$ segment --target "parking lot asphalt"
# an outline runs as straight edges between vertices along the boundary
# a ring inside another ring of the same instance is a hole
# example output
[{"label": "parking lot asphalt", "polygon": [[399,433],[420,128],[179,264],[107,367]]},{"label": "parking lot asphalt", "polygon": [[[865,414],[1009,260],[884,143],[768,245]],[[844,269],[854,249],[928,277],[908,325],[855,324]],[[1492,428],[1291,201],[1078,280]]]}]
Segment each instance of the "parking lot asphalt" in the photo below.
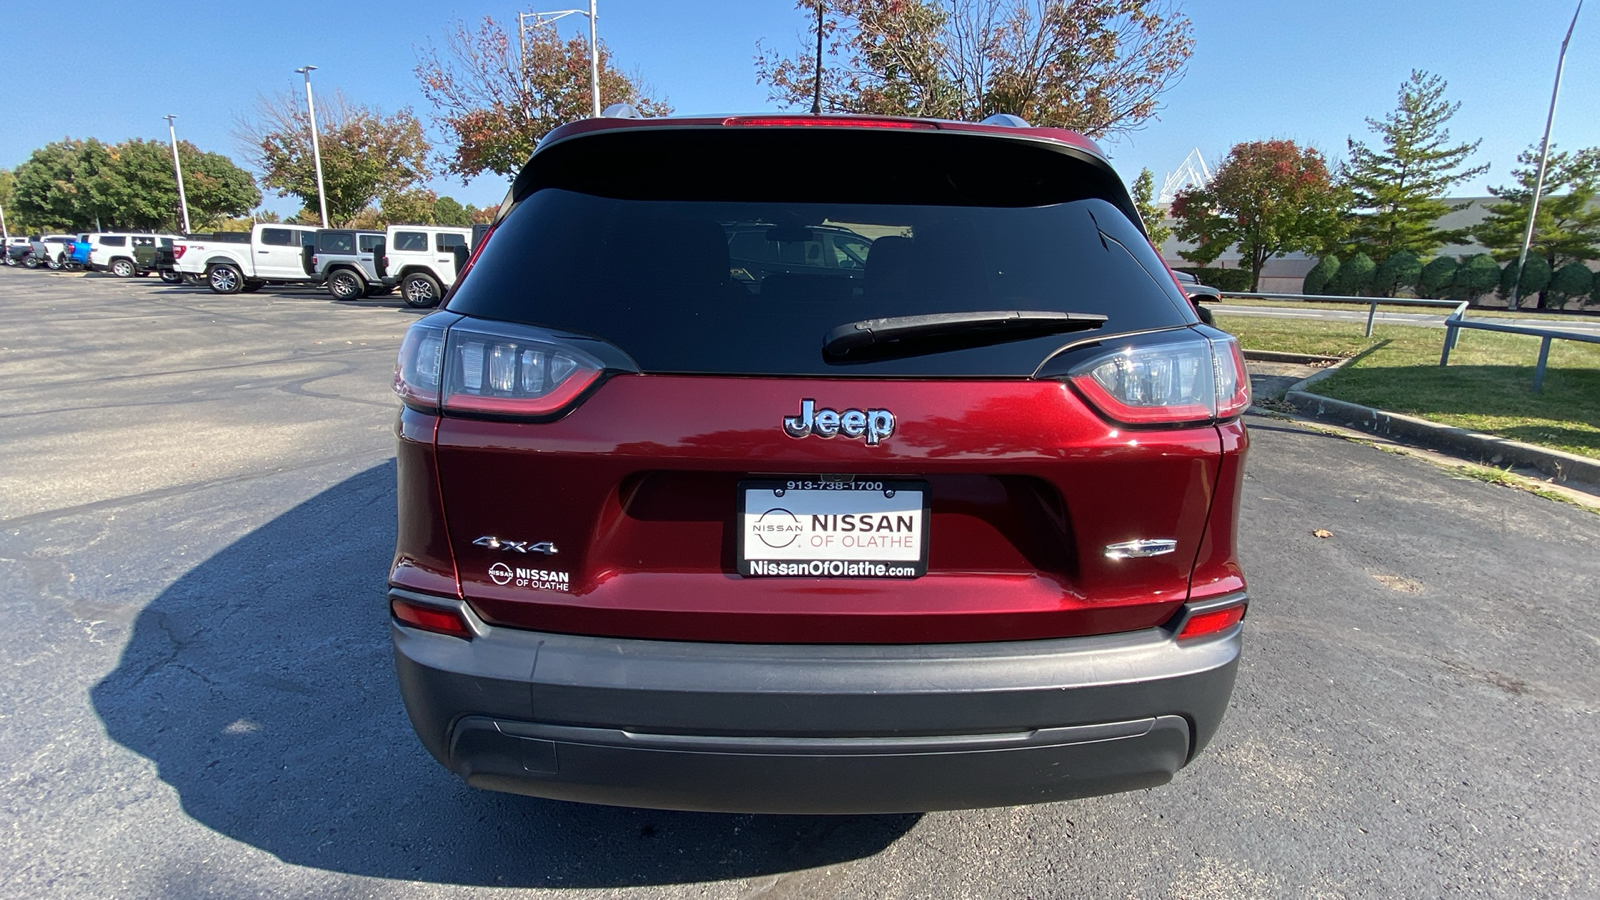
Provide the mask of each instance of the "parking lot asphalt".
[{"label": "parking lot asphalt", "polygon": [[558,896],[699,897],[1595,897],[1600,889],[1600,618],[1600,516],[1273,419],[1254,417],[1240,538],[1252,596],[1242,667],[1229,716],[1213,744],[1167,787],[1047,806],[878,817],[756,817],[589,807],[471,790],[431,760],[412,735],[393,680],[383,588],[394,535],[392,357],[414,313],[389,300],[339,304],[308,290],[227,297],[156,282],[0,269],[0,530],[0,834],[0,897],[440,897],[511,892]]}]

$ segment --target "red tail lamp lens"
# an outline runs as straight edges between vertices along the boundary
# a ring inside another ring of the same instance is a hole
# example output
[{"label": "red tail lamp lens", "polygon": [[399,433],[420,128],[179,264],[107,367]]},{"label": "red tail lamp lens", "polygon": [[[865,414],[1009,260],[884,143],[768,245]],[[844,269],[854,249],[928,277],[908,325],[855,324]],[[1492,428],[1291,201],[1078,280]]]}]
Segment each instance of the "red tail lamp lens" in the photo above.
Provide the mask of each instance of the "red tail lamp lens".
[{"label": "red tail lamp lens", "polygon": [[425,631],[470,640],[474,637],[460,613],[455,611],[411,602],[397,598],[391,600],[392,616],[403,624]]},{"label": "red tail lamp lens", "polygon": [[394,390],[408,406],[424,411],[512,418],[544,419],[563,413],[603,376],[605,365],[561,337],[542,330],[505,323],[441,324],[451,320],[426,318],[413,324],[407,332],[395,367]]},{"label": "red tail lamp lens", "polygon": [[1247,606],[1241,603],[1233,606],[1196,613],[1190,616],[1177,636],[1177,640],[1187,640],[1225,631],[1242,622]]},{"label": "red tail lamp lens", "polygon": [[188,248],[184,245],[178,244],[173,247],[174,260],[181,258]]},{"label": "red tail lamp lens", "polygon": [[1069,378],[1082,395],[1110,420],[1131,425],[1172,425],[1229,419],[1242,413],[1251,400],[1249,379],[1236,341],[1232,337],[1208,338],[1198,334],[1188,339],[1127,348],[1090,360],[1073,371]]}]

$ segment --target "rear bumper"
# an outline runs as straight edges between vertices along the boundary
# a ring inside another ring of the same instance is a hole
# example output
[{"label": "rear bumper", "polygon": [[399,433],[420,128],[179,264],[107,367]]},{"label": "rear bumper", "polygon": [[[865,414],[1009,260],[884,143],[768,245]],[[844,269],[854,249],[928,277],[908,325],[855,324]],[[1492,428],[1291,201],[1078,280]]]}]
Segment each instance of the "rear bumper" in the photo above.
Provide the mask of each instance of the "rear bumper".
[{"label": "rear bumper", "polygon": [[1215,734],[1231,694],[1241,643],[1240,628],[1179,646],[1168,629],[1043,641],[898,646],[741,645],[598,638],[488,627],[460,602],[395,590],[391,595],[459,609],[476,633],[471,642],[394,625],[393,632],[401,693],[420,739],[433,755],[473,786],[573,801],[690,810],[786,813],[885,813],[1046,802],[1154,786],[1169,780]]}]

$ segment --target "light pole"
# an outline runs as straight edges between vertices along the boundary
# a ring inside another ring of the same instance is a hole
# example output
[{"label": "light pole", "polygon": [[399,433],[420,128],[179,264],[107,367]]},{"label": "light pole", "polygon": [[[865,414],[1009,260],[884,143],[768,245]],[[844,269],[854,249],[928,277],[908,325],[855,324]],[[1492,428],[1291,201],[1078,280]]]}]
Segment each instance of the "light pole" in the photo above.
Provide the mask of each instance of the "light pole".
[{"label": "light pole", "polygon": [[174,121],[177,115],[169,114],[163,117],[169,122],[169,132],[179,201],[182,218],[183,233],[188,235],[191,231],[191,225],[187,207],[185,191],[177,143],[176,142]]},{"label": "light pole", "polygon": [[1542,143],[1539,165],[1531,201],[1529,217],[1519,256],[1517,273],[1507,308],[1514,310],[1519,308],[1520,285],[1524,272],[1547,168],[1551,130],[1564,67],[1564,60],[1575,25],[1582,6],[1582,0],[1578,4],[1560,49],[1557,70]]},{"label": "light pole", "polygon": [[9,250],[9,233],[5,221],[3,206],[0,206],[0,240],[5,244],[5,250],[0,252],[4,252]]},{"label": "light pole", "polygon": [[296,74],[304,74],[309,118],[322,228],[327,228],[329,224],[324,187],[323,175],[312,91],[310,79],[310,73],[318,67],[308,65],[295,70]]},{"label": "light pole", "polygon": [[526,79],[525,58],[526,52],[525,29],[525,20],[532,19],[539,25],[554,22],[566,16],[576,14],[588,17],[590,36],[590,85],[592,116],[599,117],[601,112],[598,57],[596,0],[589,0],[589,10],[574,9],[546,12],[518,13],[519,51],[519,67],[523,85],[526,91]]},{"label": "light pole", "polygon": [[825,0],[818,0],[817,11],[817,53],[812,110],[812,114],[820,116],[822,112],[821,101],[823,54],[823,37]]}]

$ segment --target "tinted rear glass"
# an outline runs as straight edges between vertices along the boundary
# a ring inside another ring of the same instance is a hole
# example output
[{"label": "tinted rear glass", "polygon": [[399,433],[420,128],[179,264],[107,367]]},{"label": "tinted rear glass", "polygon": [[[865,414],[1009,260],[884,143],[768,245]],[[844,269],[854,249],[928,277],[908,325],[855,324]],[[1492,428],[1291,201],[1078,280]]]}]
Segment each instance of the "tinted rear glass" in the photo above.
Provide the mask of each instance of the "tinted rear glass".
[{"label": "tinted rear glass", "polygon": [[351,232],[318,232],[316,242],[317,251],[324,253],[353,253],[355,237]]},{"label": "tinted rear glass", "polygon": [[[1107,315],[1099,335],[1180,326],[1194,320],[1144,237],[1117,206],[1097,196],[1073,197],[1071,191],[1047,192],[1056,202],[1017,206],[1014,193],[991,207],[969,192],[966,203],[850,202],[852,180],[866,183],[878,161],[823,158],[817,174],[833,180],[823,203],[764,198],[761,179],[717,189],[709,199],[611,196],[553,186],[538,188],[503,221],[448,305],[455,312],[594,335],[624,349],[646,372],[772,375],[1027,376],[1056,349],[1088,335],[1062,335],[864,363],[831,363],[820,353],[825,333],[841,324],[871,318],[986,310],[1054,310]],[[927,192],[939,200],[952,199],[946,185]]]},{"label": "tinted rear glass", "polygon": [[428,247],[427,237],[426,233],[401,231],[395,233],[394,250],[405,252],[426,251]]},{"label": "tinted rear glass", "polygon": [[296,244],[294,231],[287,229],[277,229],[270,228],[261,230],[261,243],[265,245],[290,246]]},{"label": "tinted rear glass", "polygon": [[[127,238],[124,236],[101,236],[100,241],[101,246],[122,247],[127,245]],[[50,239],[54,241],[59,239]]]}]

